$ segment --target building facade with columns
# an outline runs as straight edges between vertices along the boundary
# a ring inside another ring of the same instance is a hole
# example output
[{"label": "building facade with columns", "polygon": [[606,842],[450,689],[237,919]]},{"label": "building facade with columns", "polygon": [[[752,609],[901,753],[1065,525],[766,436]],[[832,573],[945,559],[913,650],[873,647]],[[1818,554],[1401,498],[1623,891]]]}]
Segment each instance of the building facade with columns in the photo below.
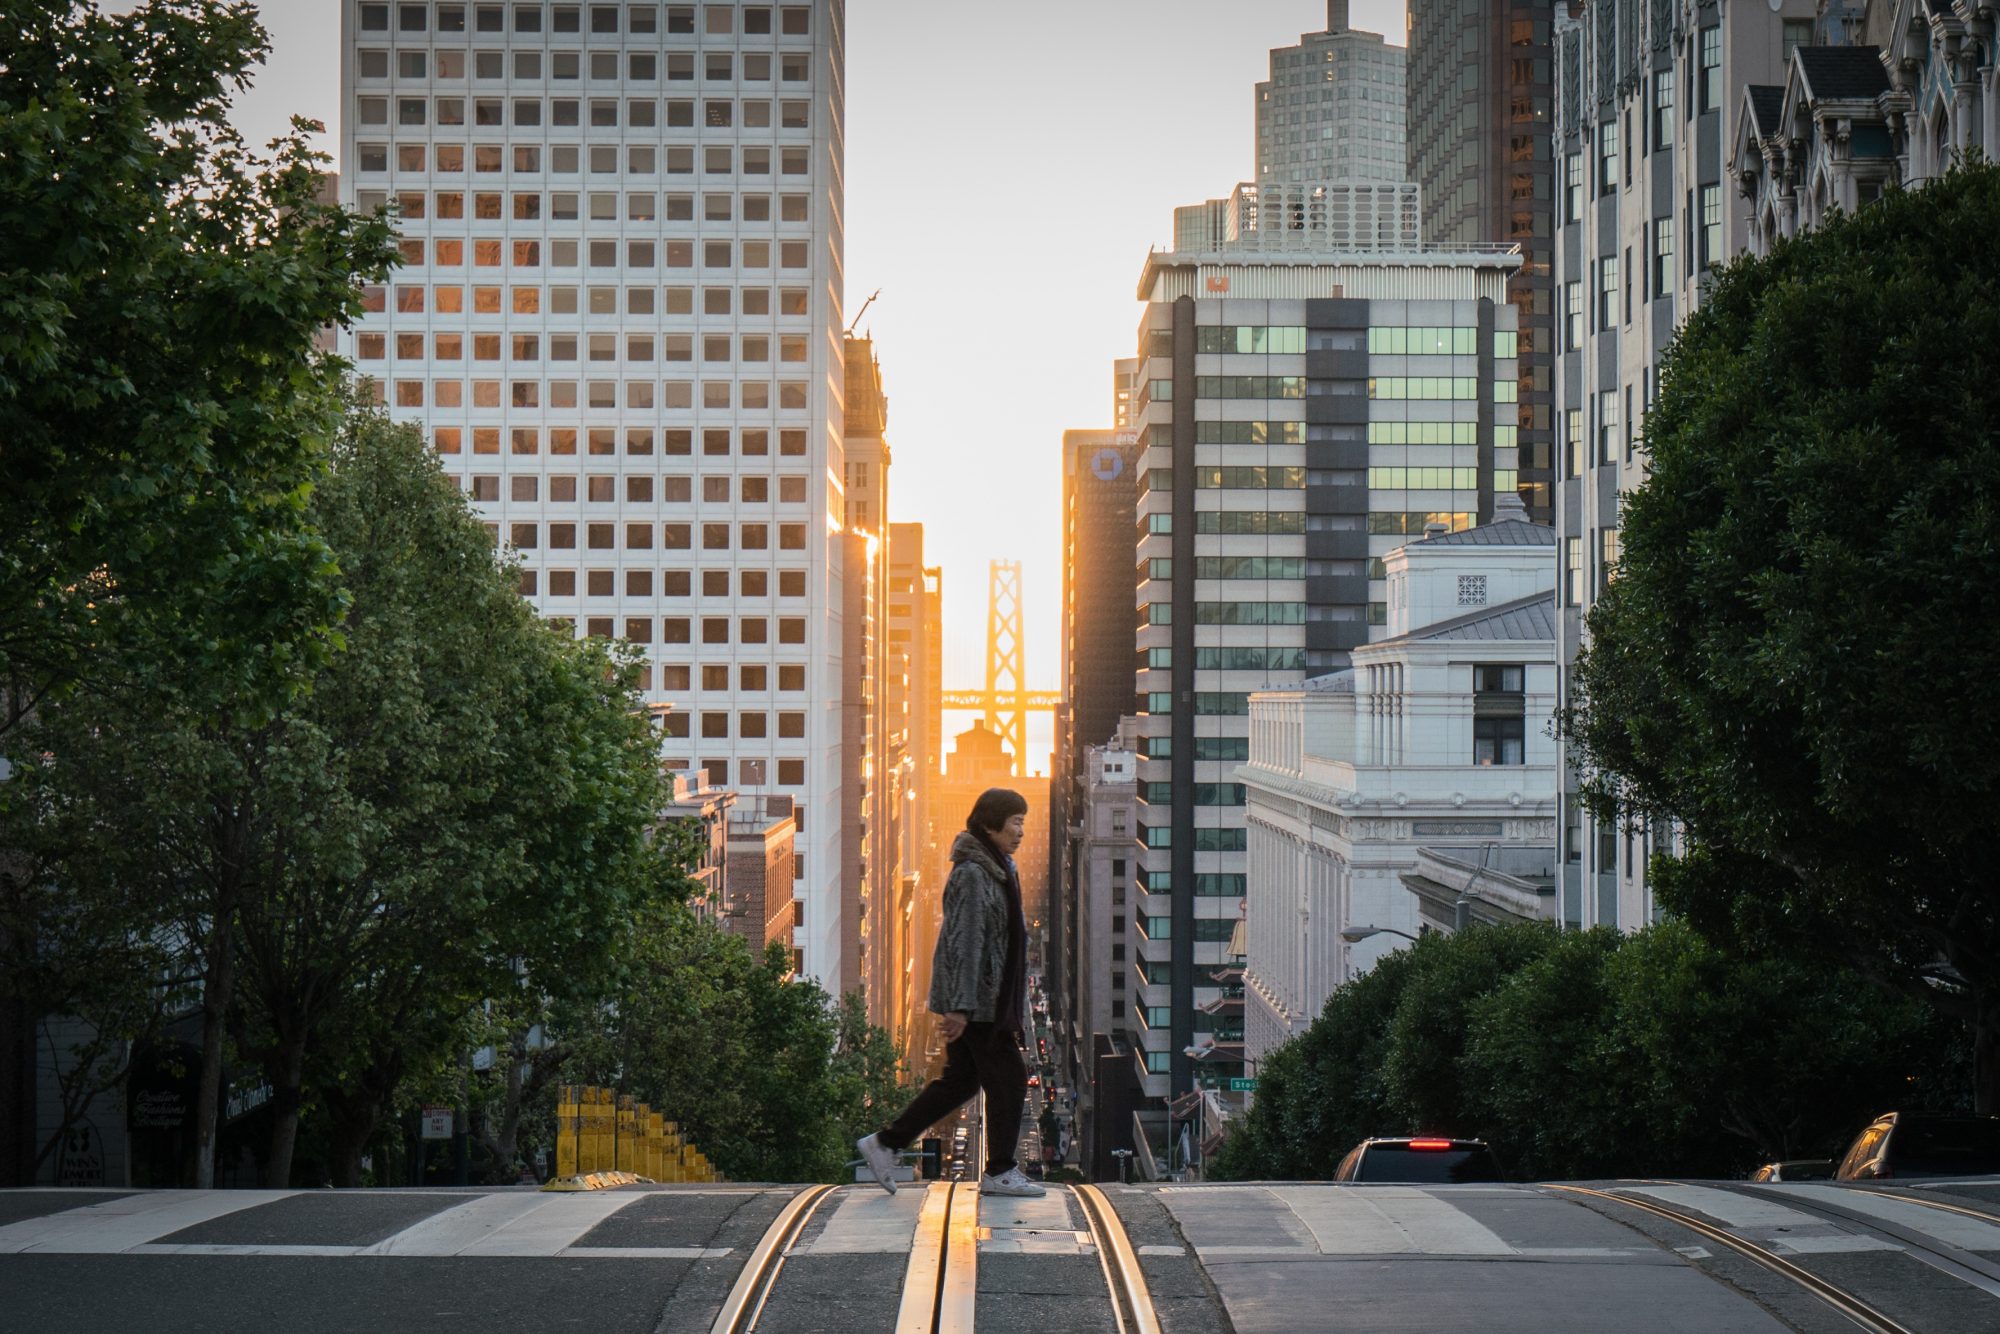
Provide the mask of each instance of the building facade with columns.
[{"label": "building facade with columns", "polygon": [[[1423,905],[1429,883],[1450,884],[1477,921],[1554,916],[1555,755],[1547,724],[1555,706],[1555,541],[1552,529],[1526,521],[1516,501],[1493,523],[1462,532],[1437,531],[1386,556],[1389,637],[1353,651],[1351,667],[1288,689],[1258,692],[1250,698],[1249,761],[1237,770],[1248,796],[1244,1058],[1248,1066],[1313,1021],[1335,989],[1426,928]],[[1428,852],[1446,858],[1418,885],[1405,882]],[[1453,865],[1472,868],[1464,883],[1451,878]]]}]

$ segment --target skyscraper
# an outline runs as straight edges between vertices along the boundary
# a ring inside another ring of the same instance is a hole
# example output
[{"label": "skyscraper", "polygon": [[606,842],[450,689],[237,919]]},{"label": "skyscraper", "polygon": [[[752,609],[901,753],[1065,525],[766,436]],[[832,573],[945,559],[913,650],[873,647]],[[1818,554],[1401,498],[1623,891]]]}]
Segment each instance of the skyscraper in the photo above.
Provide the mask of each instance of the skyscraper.
[{"label": "skyscraper", "polygon": [[1350,650],[1380,635],[1387,613],[1381,556],[1436,521],[1455,532],[1491,515],[1494,492],[1515,486],[1515,381],[1514,309],[1504,302],[1506,280],[1519,261],[1510,246],[1489,248],[1152,253],[1141,276],[1140,383],[1133,426],[1141,433],[1136,654],[1139,745],[1134,1033],[1148,1096],[1181,1095],[1196,1083],[1193,1048],[1208,1079],[1242,1072],[1210,1003],[1223,999],[1225,956],[1245,898],[1246,797],[1235,770],[1248,756],[1248,694],[1346,667]]},{"label": "skyscraper", "polygon": [[842,619],[846,644],[842,706],[847,767],[841,792],[843,912],[852,911],[852,920],[843,920],[844,953],[859,966],[844,969],[844,987],[864,992],[871,1022],[893,1031],[898,1025],[902,920],[893,903],[899,881],[901,732],[887,709],[889,545],[887,527],[891,454],[887,439],[887,398],[871,340],[844,338],[844,481],[847,554]]},{"label": "skyscraper", "polygon": [[1327,31],[1302,35],[1299,45],[1270,51],[1269,78],[1256,86],[1256,184],[1393,181],[1405,180],[1405,51],[1385,43],[1382,35],[1350,29],[1347,0],[1329,0]]},{"label": "skyscraper", "polygon": [[802,922],[795,939],[806,972],[831,980],[841,975],[838,795],[842,781],[839,512],[844,0],[775,5],[510,3],[344,0],[342,194],[351,205],[396,207],[404,263],[389,283],[365,291],[366,312],[340,340],[398,419],[420,423],[501,544],[523,561],[521,592],[548,618],[644,647],[649,700],[672,702],[664,757],[671,767],[703,766],[717,786],[770,789],[796,798]]},{"label": "skyscraper", "polygon": [[941,678],[932,670],[932,641],[925,622],[924,530],[920,523],[889,524],[889,582],[883,698],[890,729],[902,733],[897,763],[901,813],[897,821],[899,878],[892,909],[905,924],[900,993],[903,1010],[895,1031],[907,1041],[920,1025],[928,990],[927,967],[935,934],[934,919],[926,914],[926,900],[935,900],[943,885],[943,861],[932,852],[929,833],[942,704],[933,692]]},{"label": "skyscraper", "polygon": [[[1122,715],[1131,713],[1133,680],[1131,631],[1136,580],[1137,433],[1128,429],[1065,431],[1063,441],[1063,544],[1060,661],[1062,697],[1055,721],[1055,754],[1050,787],[1047,939],[1049,948],[1048,972],[1058,1057],[1077,1088],[1087,1079],[1091,1032],[1081,1000],[1088,989],[1085,962],[1075,948],[1082,932],[1080,829],[1076,829],[1088,779],[1087,750],[1110,743]],[[1119,361],[1122,374],[1136,374],[1137,361]]]},{"label": "skyscraper", "polygon": [[1423,239],[1437,244],[1513,241],[1522,247],[1523,263],[1509,283],[1508,299],[1516,308],[1520,337],[1520,397],[1516,410],[1520,431],[1522,500],[1535,519],[1551,521],[1553,308],[1552,275],[1554,217],[1552,28],[1556,6],[1549,0],[1412,0],[1408,7],[1407,143],[1409,179],[1421,187]]}]

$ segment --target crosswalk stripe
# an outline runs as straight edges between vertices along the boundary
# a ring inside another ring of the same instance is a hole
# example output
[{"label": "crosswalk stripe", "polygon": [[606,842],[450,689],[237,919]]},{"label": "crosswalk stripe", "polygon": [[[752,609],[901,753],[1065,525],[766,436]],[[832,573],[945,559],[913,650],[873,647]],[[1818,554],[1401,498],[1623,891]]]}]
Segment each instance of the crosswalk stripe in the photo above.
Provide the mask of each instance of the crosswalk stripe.
[{"label": "crosswalk stripe", "polygon": [[1650,1196],[1670,1205],[1699,1212],[1752,1240],[1798,1254],[1840,1254],[1903,1249],[1897,1243],[1849,1228],[1827,1218],[1785,1206],[1759,1186],[1757,1195],[1712,1187],[1680,1185],[1621,1187],[1621,1193]]},{"label": "crosswalk stripe", "polygon": [[551,1198],[537,1194],[508,1193],[480,1196],[431,1216],[361,1251],[366,1254],[389,1255],[454,1255],[483,1240]]},{"label": "crosswalk stripe", "polygon": [[1070,1191],[1052,1187],[1047,1194],[1039,1197],[980,1195],[976,1237],[980,1251],[990,1254],[1023,1254],[1076,1255],[1096,1254],[1083,1221],[1072,1214]]},{"label": "crosswalk stripe", "polygon": [[573,1246],[558,1252],[559,1258],[685,1259],[708,1259],[725,1257],[732,1253],[732,1247],[603,1247]]},{"label": "crosswalk stripe", "polygon": [[1269,1191],[1303,1222],[1324,1254],[1408,1254],[1513,1255],[1514,1247],[1454,1205],[1418,1189],[1406,1187],[1371,1187],[1366,1190],[1345,1190],[1334,1187],[1276,1187]]},{"label": "crosswalk stripe", "polygon": [[926,1190],[905,1188],[893,1196],[872,1187],[844,1192],[821,1232],[809,1241],[793,1245],[790,1254],[833,1254],[906,1253],[910,1248],[917,1224],[918,1214],[926,1198]]},{"label": "crosswalk stripe", "polygon": [[1622,1188],[1623,1192],[1653,1197],[1671,1205],[1693,1209],[1732,1228],[1798,1227],[1825,1223],[1824,1219],[1787,1207],[1773,1200],[1710,1187],[1665,1185]]},{"label": "crosswalk stripe", "polygon": [[460,1256],[552,1256],[566,1249],[584,1235],[643,1196],[638,1193],[606,1192],[540,1196],[536,1207],[526,1211],[456,1252]]},{"label": "crosswalk stripe", "polygon": [[239,1191],[167,1191],[143,1193],[0,1227],[0,1253],[60,1252],[74,1254],[119,1253],[214,1219],[286,1198],[299,1192],[275,1190],[247,1190]]},{"label": "crosswalk stripe", "polygon": [[1921,1205],[1863,1189],[1800,1184],[1771,1187],[1776,1191],[1811,1201],[1820,1201],[1883,1220],[1965,1250],[1985,1252],[2000,1251],[2000,1227],[1963,1215],[1927,1208]]}]

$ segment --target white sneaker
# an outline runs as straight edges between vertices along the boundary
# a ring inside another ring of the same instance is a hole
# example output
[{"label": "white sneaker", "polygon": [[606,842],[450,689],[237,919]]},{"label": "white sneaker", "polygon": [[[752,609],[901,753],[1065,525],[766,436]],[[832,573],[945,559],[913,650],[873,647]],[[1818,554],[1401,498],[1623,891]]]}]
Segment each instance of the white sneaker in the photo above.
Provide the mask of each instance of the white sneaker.
[{"label": "white sneaker", "polygon": [[1017,1165],[998,1175],[983,1175],[978,1186],[982,1194],[998,1196],[1041,1197],[1047,1193],[1044,1186],[1026,1177]]},{"label": "white sneaker", "polygon": [[877,1134],[872,1133],[856,1142],[856,1147],[863,1163],[879,1185],[892,1196],[896,1193],[894,1173],[898,1163],[897,1154],[881,1143]]}]

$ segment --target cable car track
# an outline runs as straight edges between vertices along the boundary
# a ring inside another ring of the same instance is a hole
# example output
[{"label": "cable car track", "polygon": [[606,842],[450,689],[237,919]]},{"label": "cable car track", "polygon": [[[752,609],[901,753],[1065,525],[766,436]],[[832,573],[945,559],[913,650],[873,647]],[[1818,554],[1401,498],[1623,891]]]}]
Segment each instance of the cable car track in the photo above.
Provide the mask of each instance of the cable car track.
[{"label": "cable car track", "polygon": [[[973,1334],[977,1291],[979,1191],[969,1182],[934,1182],[927,1185],[905,1262],[895,1334]],[[753,1334],[779,1287],[786,1259],[823,1205],[842,1187],[822,1185],[798,1193],[779,1213],[752,1252],[710,1328],[710,1334]],[[1160,1323],[1136,1252],[1117,1213],[1099,1187],[1083,1185],[1068,1188],[1087,1227],[1119,1334],[1160,1334]]]},{"label": "cable car track", "polygon": [[1771,1249],[1685,1211],[1647,1199],[1640,1199],[1624,1194],[1578,1186],[1550,1184],[1547,1189],[1603,1201],[1659,1217],[1730,1250],[1808,1290],[1816,1298],[1870,1334],[1919,1334],[1853,1293],[1834,1284]]}]

